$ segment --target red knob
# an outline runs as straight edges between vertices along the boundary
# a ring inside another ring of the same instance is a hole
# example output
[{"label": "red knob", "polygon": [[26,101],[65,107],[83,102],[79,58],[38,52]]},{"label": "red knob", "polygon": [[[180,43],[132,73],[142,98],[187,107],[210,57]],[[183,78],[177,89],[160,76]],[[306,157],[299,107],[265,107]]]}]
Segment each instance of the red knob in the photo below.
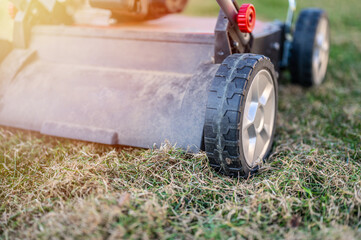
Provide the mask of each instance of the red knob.
[{"label": "red knob", "polygon": [[256,22],[256,14],[255,7],[251,4],[242,4],[242,5],[239,11],[237,19],[239,28],[241,32],[246,33],[251,33],[254,29]]},{"label": "red knob", "polygon": [[14,19],[17,13],[17,10],[15,6],[11,3],[9,3],[8,7],[8,11],[11,18]]}]

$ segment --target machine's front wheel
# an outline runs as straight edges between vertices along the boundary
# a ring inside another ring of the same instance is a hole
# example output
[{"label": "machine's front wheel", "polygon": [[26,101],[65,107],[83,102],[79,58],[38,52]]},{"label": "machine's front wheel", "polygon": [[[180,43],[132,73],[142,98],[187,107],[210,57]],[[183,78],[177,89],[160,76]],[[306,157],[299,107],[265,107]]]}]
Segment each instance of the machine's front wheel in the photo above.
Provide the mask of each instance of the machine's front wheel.
[{"label": "machine's front wheel", "polygon": [[246,177],[255,173],[258,169],[260,164],[268,155],[272,146],[275,130],[277,108],[278,92],[278,87],[276,74],[273,65],[269,59],[261,55],[247,54],[235,54],[226,58],[219,68],[210,88],[208,98],[205,124],[204,129],[204,139],[205,149],[211,166],[217,169],[228,175]]},{"label": "machine's front wheel", "polygon": [[326,12],[320,9],[304,9],[300,14],[297,22],[291,49],[290,62],[290,68],[292,80],[295,83],[308,87],[319,85],[322,83],[326,75],[329,57],[330,39],[329,21]]}]

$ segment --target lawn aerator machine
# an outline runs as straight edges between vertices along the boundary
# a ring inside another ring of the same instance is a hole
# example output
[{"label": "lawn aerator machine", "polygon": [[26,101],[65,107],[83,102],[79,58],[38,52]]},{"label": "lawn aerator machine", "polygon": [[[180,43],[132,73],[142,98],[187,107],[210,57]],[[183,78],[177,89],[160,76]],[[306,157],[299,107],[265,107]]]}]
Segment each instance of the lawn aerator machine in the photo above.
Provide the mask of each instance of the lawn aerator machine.
[{"label": "lawn aerator machine", "polygon": [[[14,38],[12,50],[7,51],[9,43],[2,42],[3,51],[0,67],[0,125],[37,131],[43,134],[113,145],[125,145],[146,148],[160,145],[166,140],[182,148],[195,152],[201,150],[206,151],[211,166],[228,175],[247,176],[257,171],[259,164],[269,155],[275,132],[278,94],[277,89],[279,72],[289,67],[293,82],[309,87],[320,84],[325,77],[328,62],[329,46],[329,23],[326,13],[319,9],[306,9],[301,12],[294,29],[293,22],[296,5],[294,0],[290,0],[287,21],[264,23],[256,20],[256,12],[252,3],[239,6],[235,0],[216,0],[221,8],[218,18],[197,18],[178,15],[165,15],[182,11],[186,4],[187,0],[90,0],[91,6],[111,10],[102,26],[93,26],[94,18],[104,19],[104,9],[100,15],[92,8],[78,8],[77,2],[50,0],[14,0]],[[80,22],[76,19],[80,11],[82,17]],[[91,11],[91,18],[83,18]],[[110,21],[111,16],[118,21]]]}]

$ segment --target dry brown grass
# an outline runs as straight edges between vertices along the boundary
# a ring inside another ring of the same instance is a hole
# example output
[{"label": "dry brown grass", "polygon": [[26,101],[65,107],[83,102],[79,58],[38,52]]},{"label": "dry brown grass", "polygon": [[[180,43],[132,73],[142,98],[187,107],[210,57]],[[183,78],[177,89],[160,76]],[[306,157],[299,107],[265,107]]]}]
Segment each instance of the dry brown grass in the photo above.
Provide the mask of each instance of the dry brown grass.
[{"label": "dry brown grass", "polygon": [[260,175],[248,180],[228,178],[218,174],[208,167],[204,154],[190,155],[166,145],[160,150],[151,150],[117,149],[105,146],[39,137],[32,134],[2,129],[0,133],[2,143],[0,164],[0,193],[1,209],[0,232],[4,238],[48,239],[53,238],[67,239],[88,238],[96,239],[141,238],[211,238],[246,237],[252,239],[279,237],[294,239],[313,237],[337,239],[356,239],[360,237],[361,199],[361,162],[341,158],[331,150],[316,150],[305,144],[288,142],[277,147],[271,161],[263,167]]},{"label": "dry brown grass", "polygon": [[[274,153],[262,168],[260,174],[250,179],[231,179],[215,172],[208,166],[205,154],[190,155],[166,145],[160,150],[125,149],[46,137],[37,134],[0,128],[0,239],[170,239],[310,239],[361,239],[361,52],[358,38],[361,28],[358,1],[352,0],[345,4],[335,0],[319,1],[304,0],[298,4],[324,7],[329,11],[333,28],[333,41],[329,72],[326,82],[319,88],[306,90],[289,84],[286,77],[280,86],[279,118]],[[287,1],[263,0],[257,10],[272,18],[285,11],[279,6],[284,6]],[[214,3],[203,5],[203,0],[194,0],[191,6],[199,6],[187,12],[203,10],[214,13]]]}]

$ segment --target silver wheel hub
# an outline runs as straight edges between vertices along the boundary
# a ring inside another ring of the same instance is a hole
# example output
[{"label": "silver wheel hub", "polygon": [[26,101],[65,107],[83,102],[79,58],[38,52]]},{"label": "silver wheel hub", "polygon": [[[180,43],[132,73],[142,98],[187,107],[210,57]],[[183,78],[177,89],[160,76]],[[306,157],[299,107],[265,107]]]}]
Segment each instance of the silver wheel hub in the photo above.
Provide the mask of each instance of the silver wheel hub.
[{"label": "silver wheel hub", "polygon": [[252,167],[260,163],[264,157],[271,142],[273,132],[276,110],[276,96],[273,78],[267,70],[261,70],[255,77],[251,84],[246,99],[240,135],[242,136],[242,148],[247,164]]},{"label": "silver wheel hub", "polygon": [[319,24],[317,29],[315,43],[314,42],[313,61],[312,59],[313,65],[313,69],[314,83],[317,85],[321,84],[326,74],[329,56],[329,49],[330,45],[329,40],[329,32],[328,23],[327,19],[323,18],[322,17]]}]

